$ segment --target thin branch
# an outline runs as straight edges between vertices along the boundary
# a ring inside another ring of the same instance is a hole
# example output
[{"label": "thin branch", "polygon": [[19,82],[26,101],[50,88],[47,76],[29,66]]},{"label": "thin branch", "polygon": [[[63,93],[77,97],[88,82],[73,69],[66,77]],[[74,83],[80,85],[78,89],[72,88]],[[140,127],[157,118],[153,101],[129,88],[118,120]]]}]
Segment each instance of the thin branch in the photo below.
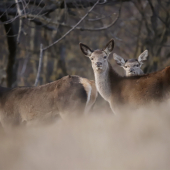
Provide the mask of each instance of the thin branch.
[{"label": "thin branch", "polygon": [[39,63],[37,75],[34,86],[37,86],[39,79],[42,65],[43,53],[44,50],[46,50],[52,46],[57,43],[61,40],[66,36],[80,24],[87,16],[94,8],[99,2],[99,0],[97,0],[95,4],[93,6],[84,16],[85,17],[82,17],[80,21],[65,34],[60,38],[56,41],[50,45],[44,48],[43,47],[42,43],[40,46],[40,54]]},{"label": "thin branch", "polygon": [[[9,24],[15,21],[15,18],[16,20],[19,16],[20,15],[16,15],[14,18],[10,19],[7,21],[0,23],[0,25],[4,25]],[[1,18],[2,18],[2,17],[1,16]]]},{"label": "thin branch", "polygon": [[103,2],[98,3],[101,5],[102,5],[108,2],[106,1],[108,0],[103,0]]},{"label": "thin branch", "polygon": [[[58,29],[56,27],[48,26],[48,24],[43,24],[39,21],[34,19],[34,20],[30,22],[34,22],[36,25],[33,26],[28,24],[25,22],[24,25],[25,25],[29,28],[33,29],[38,28],[35,26],[39,26],[38,25],[45,28],[46,29],[51,31],[56,30]],[[41,31],[39,28],[37,31]]]},{"label": "thin branch", "polygon": [[42,65],[43,55],[43,44],[40,44],[40,54],[39,63],[37,75],[34,86],[37,86],[40,76],[41,69]]},{"label": "thin branch", "polygon": [[56,41],[43,49],[44,50],[46,50],[51,47],[55,44],[57,43],[65,37],[73,30],[83,21],[94,8],[99,2],[99,0],[96,1],[96,2],[90,10],[82,17],[80,21],[67,32],[65,33],[67,34],[65,34],[60,38]]},{"label": "thin branch", "polygon": [[13,5],[14,4],[11,5],[6,9],[5,10],[0,16],[0,19],[6,12],[7,14],[8,9],[10,9]]},{"label": "thin branch", "polygon": [[111,17],[114,13],[115,15],[115,12],[112,13],[108,15],[103,16],[99,18],[100,17],[88,19],[86,20],[90,22],[97,21],[107,18]]},{"label": "thin branch", "polygon": [[[22,16],[22,10],[21,12],[20,6],[18,0],[15,0],[17,8],[17,10],[19,17],[19,27],[17,39],[17,43],[19,44],[21,31],[22,31],[22,19],[21,14]],[[23,8],[24,8],[24,7],[23,6]]]},{"label": "thin branch", "polygon": [[[24,18],[28,17],[29,18],[34,18],[30,20],[37,19],[38,19],[42,22],[44,22],[50,24],[56,25],[60,25],[68,27],[74,27],[69,25],[68,25],[64,23],[61,23],[57,21],[52,21],[52,19],[48,18],[44,16],[45,17],[41,17],[40,15],[28,14],[21,16]],[[86,20],[91,22],[100,20],[111,17],[113,14],[117,14],[114,12],[110,14],[99,18],[98,16],[98,18],[90,19],[86,19]]]},{"label": "thin branch", "polygon": [[28,4],[23,0],[22,3],[24,13],[26,14],[26,9]]},{"label": "thin branch", "polygon": [[20,75],[20,77],[24,75],[22,74],[24,74],[27,67],[27,64],[29,60],[30,56],[31,55],[27,55],[24,61],[22,69]]},{"label": "thin branch", "polygon": [[[64,23],[60,23],[57,21],[51,21],[53,20],[46,17],[42,17],[37,15],[27,14],[27,18],[32,18],[37,19],[39,20],[40,23],[41,21],[43,26],[49,25],[49,24],[58,26],[59,25],[64,26],[70,28],[71,28],[75,27]],[[79,27],[73,28],[77,30],[88,31],[101,31],[109,28],[116,23],[116,22],[119,18],[120,14],[120,10],[118,14],[118,15],[115,20],[114,20],[108,25],[103,27],[95,28],[87,28]],[[30,20],[32,21],[34,22],[34,21],[35,20]],[[24,18],[26,17],[24,16],[23,16]],[[35,21],[36,22],[39,22],[37,21]]]},{"label": "thin branch", "polygon": [[167,26],[166,22],[164,21],[163,20],[156,12],[151,1],[149,0],[148,0],[150,7],[154,16],[155,15],[161,20],[159,21],[163,21],[161,22],[166,26]]},{"label": "thin branch", "polygon": [[143,18],[140,22],[139,20],[139,25],[137,38],[136,47],[134,54],[134,59],[136,56],[138,51],[140,38],[141,32],[143,22]]}]

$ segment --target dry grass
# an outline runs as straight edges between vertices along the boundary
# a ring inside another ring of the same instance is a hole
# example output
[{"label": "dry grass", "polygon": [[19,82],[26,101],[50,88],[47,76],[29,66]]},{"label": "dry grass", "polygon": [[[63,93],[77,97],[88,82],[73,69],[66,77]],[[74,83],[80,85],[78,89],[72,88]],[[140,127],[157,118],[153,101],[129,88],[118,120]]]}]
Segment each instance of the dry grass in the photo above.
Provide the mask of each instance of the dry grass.
[{"label": "dry grass", "polygon": [[137,112],[133,113],[125,113],[119,116],[115,116],[111,114],[98,113],[75,120],[65,122],[59,121],[51,126],[44,126],[14,129],[6,133],[1,132],[0,139],[1,137],[0,148],[0,169],[3,170],[54,170],[101,170],[99,169],[106,170],[148,170],[157,169],[170,170],[170,114],[166,108],[162,112],[163,106],[159,109],[141,109]]}]

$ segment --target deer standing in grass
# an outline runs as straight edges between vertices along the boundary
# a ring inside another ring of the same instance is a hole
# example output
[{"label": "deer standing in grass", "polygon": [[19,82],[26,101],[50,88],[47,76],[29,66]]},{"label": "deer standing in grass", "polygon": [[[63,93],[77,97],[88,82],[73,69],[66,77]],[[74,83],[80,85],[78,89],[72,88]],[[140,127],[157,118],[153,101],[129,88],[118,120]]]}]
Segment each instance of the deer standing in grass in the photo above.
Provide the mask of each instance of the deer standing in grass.
[{"label": "deer standing in grass", "polygon": [[94,81],[89,80],[78,76],[65,76],[59,80],[43,85],[36,87],[20,87],[9,89],[11,88],[5,88],[0,86],[0,120],[3,127],[23,124],[35,121],[46,122],[57,120],[54,118],[60,117],[63,119],[67,119],[79,116],[84,114],[88,112],[93,105],[95,101],[97,96],[97,92]]},{"label": "deer standing in grass", "polygon": [[129,107],[137,108],[140,106],[148,104],[151,102],[159,102],[169,98],[170,86],[170,66],[160,71],[144,75],[135,76],[129,77],[123,77],[117,74],[114,70],[111,65],[108,61],[109,54],[113,51],[114,45],[114,39],[110,40],[104,49],[92,51],[87,45],[80,43],[80,48],[84,55],[88,57],[91,61],[92,66],[94,73],[96,86],[98,91],[103,98],[108,101],[113,112],[119,112],[124,105],[124,108]]},{"label": "deer standing in grass", "polygon": [[114,59],[118,65],[124,69],[125,73],[126,76],[128,77],[133,76],[140,75],[144,74],[141,68],[141,67],[146,60],[147,60],[148,56],[148,50],[145,50],[144,52],[139,55],[138,59],[125,59],[115,53],[113,55]]}]

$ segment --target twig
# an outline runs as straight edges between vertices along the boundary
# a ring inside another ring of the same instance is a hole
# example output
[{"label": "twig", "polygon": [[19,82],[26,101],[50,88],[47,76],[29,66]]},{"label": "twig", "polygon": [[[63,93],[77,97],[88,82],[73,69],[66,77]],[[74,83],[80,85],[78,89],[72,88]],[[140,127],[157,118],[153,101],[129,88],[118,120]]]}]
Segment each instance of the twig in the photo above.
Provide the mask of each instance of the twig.
[{"label": "twig", "polygon": [[6,13],[7,13],[9,9],[13,6],[13,4],[11,5],[6,9],[5,10],[0,16],[0,18]]},{"label": "twig", "polygon": [[166,27],[167,25],[167,24],[156,12],[151,1],[149,0],[148,0],[150,7],[154,16],[155,14]]},{"label": "twig", "polygon": [[105,15],[99,18],[100,17],[89,19],[86,20],[92,22],[94,21],[98,21],[106,18],[109,18],[113,15],[111,14],[115,14],[115,12],[112,13],[108,15]]},{"label": "twig", "polygon": [[24,61],[22,69],[20,75],[20,77],[23,76],[24,73],[27,67],[27,65],[30,55],[27,55]]},{"label": "twig", "polygon": [[138,51],[139,46],[139,42],[140,38],[142,25],[143,23],[143,18],[140,22],[139,20],[139,25],[137,38],[136,47],[134,55],[134,57],[135,59]]},{"label": "twig", "polygon": [[9,23],[15,22],[13,21],[19,17],[19,15],[16,15],[14,18],[10,19],[7,21],[0,23],[0,25],[11,24]]},{"label": "twig", "polygon": [[[64,23],[60,23],[57,21],[53,22],[55,21],[51,21],[53,20],[46,17],[42,17],[37,15],[27,14],[27,18],[31,18],[38,19],[39,21],[44,23],[43,26],[46,25],[50,24],[55,25],[59,26],[57,25],[59,25],[71,28],[75,27],[74,29],[78,30],[89,31],[101,31],[107,29],[113,25],[114,24],[115,24],[119,17],[120,13],[120,10],[118,14],[118,15],[114,21],[113,21],[108,25],[103,27],[95,28],[89,28],[77,27],[69,25]],[[23,16],[24,18],[26,17],[24,16]],[[33,19],[32,21],[34,21]]]},{"label": "twig", "polygon": [[75,25],[67,32],[65,33],[67,34],[65,34],[60,38],[56,41],[48,46],[42,49],[45,50],[46,50],[51,47],[55,44],[57,43],[65,37],[73,30],[83,21],[94,8],[99,2],[99,0],[96,1],[96,2],[90,10],[81,18],[79,22]]},{"label": "twig", "polygon": [[[17,12],[19,16],[19,27],[17,39],[17,43],[19,44],[20,35],[22,30],[22,16],[21,18],[22,12],[20,8],[18,0],[15,0],[17,8]],[[23,8],[24,8],[24,7],[23,6]]]},{"label": "twig", "polygon": [[40,54],[39,63],[37,75],[34,86],[37,86],[40,76],[41,69],[42,65],[43,55],[43,50],[44,52],[43,48],[43,44],[40,44]]},{"label": "twig", "polygon": [[103,2],[100,2],[99,5],[103,5],[103,4],[107,3],[107,0],[103,0]]}]

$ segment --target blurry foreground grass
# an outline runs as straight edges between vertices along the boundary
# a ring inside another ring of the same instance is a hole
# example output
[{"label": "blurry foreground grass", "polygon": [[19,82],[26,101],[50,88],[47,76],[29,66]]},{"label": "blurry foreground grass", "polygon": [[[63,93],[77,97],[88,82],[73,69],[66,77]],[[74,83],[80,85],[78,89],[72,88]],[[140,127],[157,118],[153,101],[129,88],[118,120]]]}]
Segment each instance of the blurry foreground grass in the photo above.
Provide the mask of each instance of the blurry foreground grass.
[{"label": "blurry foreground grass", "polygon": [[157,169],[170,170],[170,113],[165,109],[164,111],[152,108],[151,110],[146,109],[142,109],[137,112],[131,113],[126,112],[119,116],[115,116],[112,114],[105,114],[104,112],[92,114],[83,118],[70,121],[59,121],[52,125],[48,126],[29,127],[25,128],[14,129],[7,133],[0,132],[0,169],[3,170],[54,170],[101,170],[99,169],[106,170],[148,170]]}]

